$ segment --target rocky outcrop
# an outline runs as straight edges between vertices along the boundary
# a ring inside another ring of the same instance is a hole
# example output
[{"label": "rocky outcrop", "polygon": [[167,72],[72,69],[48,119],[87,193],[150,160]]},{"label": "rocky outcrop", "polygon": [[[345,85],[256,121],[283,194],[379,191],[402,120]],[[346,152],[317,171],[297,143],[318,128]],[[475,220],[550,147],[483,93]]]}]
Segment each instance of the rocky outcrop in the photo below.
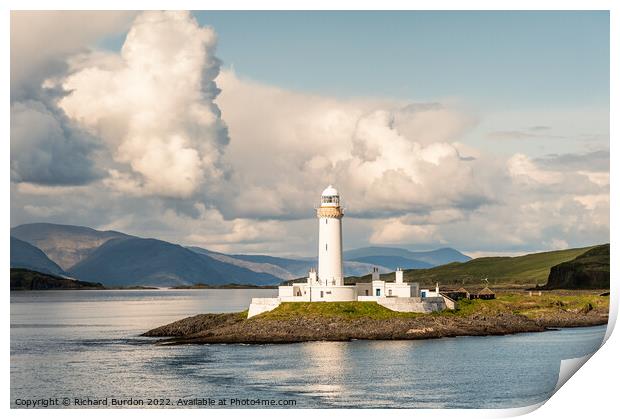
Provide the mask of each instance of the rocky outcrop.
[{"label": "rocky outcrop", "polygon": [[609,289],[610,285],[610,244],[598,246],[590,250],[570,261],[562,263],[551,268],[547,284],[542,287],[542,289]]},{"label": "rocky outcrop", "polygon": [[358,339],[373,340],[405,340],[463,336],[501,335],[526,332],[540,332],[551,328],[601,325],[607,323],[607,311],[602,309],[593,309],[576,312],[559,312],[550,317],[532,319],[522,315],[507,313],[498,313],[491,315],[478,313],[468,316],[447,315],[443,316],[432,315],[398,316],[387,318],[372,318],[368,317],[348,318],[325,316],[293,316],[285,318],[277,318],[261,315],[249,319],[245,318],[246,313],[207,314],[190,317],[146,332],[143,336],[163,338],[155,343],[169,345],[219,343],[288,343],[310,341],[346,341]]}]

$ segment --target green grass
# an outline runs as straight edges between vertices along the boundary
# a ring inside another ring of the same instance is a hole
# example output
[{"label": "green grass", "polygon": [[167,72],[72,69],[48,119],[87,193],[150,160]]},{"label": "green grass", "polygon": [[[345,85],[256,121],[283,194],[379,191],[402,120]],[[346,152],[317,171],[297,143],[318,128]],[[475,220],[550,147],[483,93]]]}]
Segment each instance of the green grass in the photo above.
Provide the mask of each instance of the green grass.
[{"label": "green grass", "polygon": [[[580,248],[531,254],[515,257],[488,257],[478,258],[462,263],[456,262],[428,269],[416,269],[406,270],[404,274],[405,281],[412,282],[417,282],[423,285],[432,285],[438,282],[444,285],[448,284],[477,286],[484,285],[483,278],[488,278],[490,285],[501,285],[508,284],[523,285],[546,284],[551,267],[573,259],[591,249],[593,247]],[[390,281],[394,279],[394,273],[381,275],[382,279]],[[364,276],[362,280],[368,280],[370,276]],[[357,282],[359,278],[349,279]]]},{"label": "green grass", "polygon": [[559,309],[571,311],[575,311],[590,308],[609,308],[609,296],[603,297],[594,293],[569,295],[546,292],[541,296],[531,296],[521,293],[513,293],[499,294],[495,300],[460,300],[458,309],[432,313],[428,314],[395,312],[374,302],[285,302],[275,309],[255,317],[249,320],[257,319],[289,320],[295,318],[322,317],[354,320],[358,318],[385,319],[398,317],[437,316],[470,316],[474,314],[495,315],[502,313],[520,314],[532,318],[542,317],[547,314],[551,314]]},{"label": "green grass", "polygon": [[288,319],[294,317],[327,317],[351,319],[362,318],[383,319],[397,317],[413,317],[423,315],[419,313],[405,313],[393,311],[374,302],[359,302],[285,302],[280,304],[276,309],[257,316],[257,318],[274,319]]},{"label": "green grass", "polygon": [[570,311],[576,311],[588,308],[591,309],[596,308],[609,309],[609,296],[603,297],[595,294],[564,295],[549,293],[544,293],[540,296],[534,296],[530,297],[526,294],[515,294],[500,294],[495,300],[463,300],[459,301],[459,309],[454,311],[443,312],[448,315],[454,315],[467,316],[475,314],[490,315],[496,315],[500,313],[506,313],[519,314],[533,319],[542,317],[547,314],[551,314],[559,309]]}]

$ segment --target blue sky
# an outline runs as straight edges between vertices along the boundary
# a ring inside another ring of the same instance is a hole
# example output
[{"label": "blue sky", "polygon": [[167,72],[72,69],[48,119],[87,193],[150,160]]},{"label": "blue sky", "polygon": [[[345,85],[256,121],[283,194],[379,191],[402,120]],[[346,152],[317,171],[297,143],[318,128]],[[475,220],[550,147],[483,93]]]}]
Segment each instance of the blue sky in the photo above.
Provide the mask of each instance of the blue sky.
[{"label": "blue sky", "polygon": [[379,96],[423,100],[451,97],[463,99],[473,106],[511,108],[536,105],[558,107],[607,105],[609,98],[609,16],[607,12],[286,12],[207,12],[194,12],[200,23],[213,26],[219,35],[218,54],[226,66],[232,66],[241,74],[256,80],[294,89],[347,96]]},{"label": "blue sky", "polygon": [[[609,106],[609,13],[605,11],[389,11],[355,12],[198,11],[193,13],[201,24],[214,27],[218,35],[218,54],[226,68],[232,66],[239,74],[254,80],[297,90],[348,97],[365,96],[423,100],[442,98],[457,98],[479,108],[498,107],[505,109],[542,107]],[[117,34],[101,42],[107,49],[119,49],[126,34]]]}]

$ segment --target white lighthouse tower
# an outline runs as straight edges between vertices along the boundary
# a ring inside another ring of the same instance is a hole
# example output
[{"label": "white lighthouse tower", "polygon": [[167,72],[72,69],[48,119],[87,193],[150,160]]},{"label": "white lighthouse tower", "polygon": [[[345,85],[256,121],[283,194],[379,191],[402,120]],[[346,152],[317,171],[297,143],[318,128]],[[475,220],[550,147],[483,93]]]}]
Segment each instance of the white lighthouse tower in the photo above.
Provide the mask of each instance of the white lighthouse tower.
[{"label": "white lighthouse tower", "polygon": [[343,215],[343,211],[340,205],[340,199],[338,191],[330,184],[322,193],[320,206],[317,210],[317,216],[319,220],[319,228],[318,279],[321,285],[330,286],[343,286],[343,279],[342,244],[342,227],[341,222]]},{"label": "white lighthouse tower", "polygon": [[404,272],[398,267],[395,272],[395,281],[389,282],[381,279],[379,268],[373,266],[370,280],[349,285],[344,285],[342,241],[342,223],[343,212],[338,191],[331,184],[322,193],[320,205],[316,210],[319,223],[318,270],[311,268],[305,281],[293,280],[278,287],[278,298],[253,298],[248,311],[248,318],[276,309],[281,303],[306,302],[341,302],[346,301],[375,302],[393,311],[426,313],[446,309],[446,303],[437,288],[434,296],[420,296],[419,283],[404,282]]}]

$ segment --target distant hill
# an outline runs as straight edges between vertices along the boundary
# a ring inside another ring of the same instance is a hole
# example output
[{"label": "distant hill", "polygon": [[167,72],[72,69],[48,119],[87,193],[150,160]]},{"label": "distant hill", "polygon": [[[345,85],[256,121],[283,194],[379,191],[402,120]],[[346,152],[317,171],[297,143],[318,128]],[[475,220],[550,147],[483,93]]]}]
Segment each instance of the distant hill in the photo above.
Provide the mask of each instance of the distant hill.
[{"label": "distant hill", "polygon": [[381,256],[377,255],[375,256],[369,256],[350,259],[350,261],[355,261],[388,268],[392,271],[399,267],[403,269],[428,268],[435,266],[435,265],[425,262],[417,260],[405,258],[400,256]]},{"label": "distant hill", "polygon": [[21,225],[11,229],[11,235],[40,249],[53,261],[63,269],[68,270],[76,264],[88,257],[93,251],[110,239],[132,237],[123,233],[112,231],[99,231],[91,228],[78,226],[43,223],[35,223]]},{"label": "distant hill", "polygon": [[256,263],[265,263],[279,267],[291,273],[293,277],[297,277],[307,275],[308,271],[311,267],[316,267],[316,261],[313,259],[306,260],[285,258],[263,255],[253,255],[235,254],[230,257],[240,260]]},{"label": "distant hill", "polygon": [[[247,257],[243,257],[246,255],[228,255],[221,253],[211,251],[200,247],[191,246],[187,248],[197,253],[205,255],[222,262],[248,269],[252,271],[266,273],[283,280],[286,280],[294,278],[296,274],[279,265],[263,261],[260,260],[266,257],[259,256],[255,258]],[[284,264],[283,266],[294,267],[296,261],[291,260],[292,264],[288,265]],[[301,262],[299,263],[305,265],[305,263]]]},{"label": "distant hill", "polygon": [[93,283],[65,278],[25,269],[17,269],[11,268],[10,273],[10,290],[39,290],[62,289],[104,289],[103,285],[99,283]]},{"label": "distant hill", "polygon": [[[482,278],[488,278],[489,284],[541,284],[545,283],[553,266],[573,259],[591,249],[592,247],[536,253],[515,257],[486,257],[478,258],[462,263],[456,262],[427,269],[416,269],[406,270],[404,274],[405,281],[412,282],[418,282],[423,285],[431,285],[437,282],[444,285],[449,284],[479,285],[483,283]],[[394,273],[382,275],[385,280],[394,280]],[[369,280],[370,276],[364,276],[362,280]],[[350,278],[347,282],[356,280],[356,278]]]},{"label": "distant hill", "polygon": [[610,245],[607,244],[595,247],[569,261],[561,263],[551,268],[547,283],[542,289],[609,289],[610,285]]},{"label": "distant hill", "polygon": [[[343,256],[345,260],[357,260],[361,258],[374,257],[372,258],[383,257],[397,257],[413,261],[415,263],[423,262],[431,266],[437,266],[454,262],[465,262],[471,260],[470,257],[452,248],[444,248],[428,251],[411,251],[403,248],[385,247],[380,247],[374,246],[355,249],[345,251]],[[384,263],[389,263],[389,259],[386,259]]]},{"label": "distant hill", "polygon": [[[316,258],[293,259],[261,255],[250,255],[236,254],[231,256],[240,260],[252,261],[261,261],[278,266],[292,274],[288,277],[282,277],[283,280],[294,278],[306,277],[310,268],[317,268],[318,262]],[[371,271],[374,265],[368,263],[357,261],[343,261],[343,267],[346,275],[362,275]],[[380,271],[389,273],[389,269],[379,265]]]},{"label": "distant hill", "polygon": [[47,257],[43,251],[28,243],[11,236],[10,239],[10,268],[21,268],[57,275],[64,275],[66,274],[63,269]]},{"label": "distant hill", "polygon": [[86,258],[69,270],[72,275],[83,280],[101,282],[108,286],[125,286],[140,285],[163,286],[189,285],[197,283],[219,284],[238,283],[248,283],[262,285],[275,284],[281,281],[272,275],[261,273],[219,261],[208,256],[199,254],[179,245],[169,243],[161,240],[136,238],[131,237],[109,240],[94,251]]}]

